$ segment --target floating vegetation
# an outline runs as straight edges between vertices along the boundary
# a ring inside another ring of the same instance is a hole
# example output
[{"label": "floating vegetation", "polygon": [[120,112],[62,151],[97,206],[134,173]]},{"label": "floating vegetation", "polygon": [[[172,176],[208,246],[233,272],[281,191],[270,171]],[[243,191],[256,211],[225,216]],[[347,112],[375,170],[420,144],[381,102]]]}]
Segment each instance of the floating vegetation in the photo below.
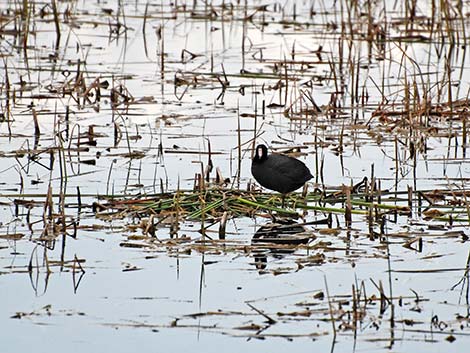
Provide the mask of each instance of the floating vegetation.
[{"label": "floating vegetation", "polygon": [[[189,190],[180,190],[174,193],[168,193],[132,198],[121,198],[117,197],[107,198],[107,202],[97,202],[92,205],[98,217],[120,218],[127,217],[141,217],[155,216],[162,219],[169,217],[177,218],[181,221],[201,221],[218,222],[223,219],[246,216],[265,215],[269,217],[278,216],[296,218],[303,217],[301,212],[310,210],[327,214],[342,214],[349,218],[353,214],[371,216],[376,220],[386,215],[405,215],[412,218],[413,210],[423,219],[448,222],[451,226],[453,222],[470,222],[470,208],[467,199],[470,195],[470,190],[451,191],[447,190],[411,191],[379,191],[350,193],[354,188],[344,187],[334,190],[313,192],[304,194],[294,193],[288,195],[286,207],[282,207],[282,199],[279,194],[254,191],[245,191],[215,187],[199,191]],[[368,183],[366,178],[363,183]]]}]

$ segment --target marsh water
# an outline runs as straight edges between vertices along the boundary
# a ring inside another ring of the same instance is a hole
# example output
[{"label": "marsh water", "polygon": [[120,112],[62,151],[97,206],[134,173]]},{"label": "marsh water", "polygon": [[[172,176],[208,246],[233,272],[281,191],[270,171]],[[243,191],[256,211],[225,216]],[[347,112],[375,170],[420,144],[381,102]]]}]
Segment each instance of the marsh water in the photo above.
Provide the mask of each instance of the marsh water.
[{"label": "marsh water", "polygon": [[[249,351],[412,352],[465,351],[469,343],[469,192],[468,131],[470,79],[470,2],[403,1],[157,1],[4,1],[0,2],[0,234],[1,342],[3,352],[115,351]],[[289,152],[307,164],[315,178],[289,199],[285,208],[297,214],[298,229],[280,212],[280,196],[259,187],[250,174],[252,151],[256,143],[265,143],[274,152]],[[220,193],[240,195],[219,213],[206,207],[205,196]],[[171,212],[155,211],[134,202],[144,199],[177,201]],[[198,196],[204,217],[185,210],[178,198]],[[251,206],[239,206],[240,198],[252,200]],[[257,194],[269,198],[263,208]]]}]

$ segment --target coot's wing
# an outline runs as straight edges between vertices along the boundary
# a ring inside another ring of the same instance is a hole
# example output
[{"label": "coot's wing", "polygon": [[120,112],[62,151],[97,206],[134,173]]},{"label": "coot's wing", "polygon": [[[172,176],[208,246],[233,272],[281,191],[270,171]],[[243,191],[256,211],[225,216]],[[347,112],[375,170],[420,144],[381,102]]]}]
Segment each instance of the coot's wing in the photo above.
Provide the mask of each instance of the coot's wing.
[{"label": "coot's wing", "polygon": [[310,171],[307,167],[303,162],[299,160],[285,155],[279,154],[272,154],[269,159],[272,160],[272,164],[273,168],[277,169],[279,173],[283,175],[294,182],[295,181],[302,184],[309,180],[313,177]]},{"label": "coot's wing", "polygon": [[279,154],[271,154],[264,160],[260,162],[253,160],[251,170],[254,177],[261,185],[269,189],[277,191],[284,194],[291,192],[303,186],[305,182],[312,178],[312,176],[309,170],[304,163],[294,158]]}]

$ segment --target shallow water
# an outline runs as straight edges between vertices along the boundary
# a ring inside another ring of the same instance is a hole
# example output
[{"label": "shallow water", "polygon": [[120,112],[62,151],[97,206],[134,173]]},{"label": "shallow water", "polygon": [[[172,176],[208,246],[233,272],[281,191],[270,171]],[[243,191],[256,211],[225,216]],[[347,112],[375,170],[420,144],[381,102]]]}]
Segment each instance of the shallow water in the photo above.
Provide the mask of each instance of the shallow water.
[{"label": "shallow water", "polygon": [[[4,351],[115,350],[146,349],[218,351],[223,344],[230,350],[361,351],[463,351],[468,343],[468,222],[443,222],[425,219],[415,199],[411,216],[388,217],[383,235],[375,222],[373,238],[365,215],[355,215],[349,231],[342,214],[333,214],[333,233],[324,225],[306,225],[311,241],[306,245],[280,250],[268,245],[253,246],[251,239],[260,226],[270,222],[265,213],[228,220],[226,241],[218,241],[217,225],[202,238],[199,222],[182,222],[176,237],[170,236],[170,224],[161,223],[154,237],[143,236],[138,217],[111,218],[94,214],[91,205],[106,196],[134,196],[193,188],[195,174],[208,164],[210,144],[212,162],[231,183],[227,186],[246,190],[251,181],[250,162],[252,145],[261,141],[274,148],[305,147],[300,157],[316,176],[311,185],[334,189],[374,176],[384,191],[467,191],[469,169],[464,121],[467,116],[470,66],[464,38],[468,36],[470,5],[452,9],[453,19],[431,13],[431,2],[421,3],[412,22],[404,3],[386,2],[384,6],[363,7],[347,11],[345,2],[287,2],[263,7],[260,1],[207,3],[149,4],[137,1],[122,2],[75,1],[57,4],[61,21],[61,38],[57,49],[53,10],[39,2],[30,2],[27,47],[22,47],[24,36],[10,32],[23,25],[20,3],[9,1],[1,5],[1,112],[6,118],[0,123],[0,222],[0,284],[4,298],[0,313]],[[79,227],[66,235],[44,230],[43,213],[49,185],[53,194],[53,212],[62,212],[58,194],[66,193],[64,214]],[[303,216],[307,222],[326,218],[326,213],[310,211]],[[118,106],[111,105],[111,87],[122,94]],[[102,84],[99,101],[92,84],[97,78]],[[32,106],[38,115],[40,134],[35,133]],[[84,86],[78,88],[77,71],[83,72]],[[422,239],[420,250],[416,242],[404,247],[414,237]],[[446,202],[464,197],[447,194]],[[14,205],[30,200],[39,201],[33,205]],[[242,154],[238,171],[239,140]],[[387,38],[378,38],[383,28]]]}]

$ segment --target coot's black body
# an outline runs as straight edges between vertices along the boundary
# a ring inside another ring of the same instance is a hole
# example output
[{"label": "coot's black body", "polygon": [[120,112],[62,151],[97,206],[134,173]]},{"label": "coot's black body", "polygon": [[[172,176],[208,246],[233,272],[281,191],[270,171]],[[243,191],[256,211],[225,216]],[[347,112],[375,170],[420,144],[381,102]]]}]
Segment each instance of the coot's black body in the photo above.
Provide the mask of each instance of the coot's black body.
[{"label": "coot's black body", "polygon": [[313,177],[304,163],[294,158],[280,154],[274,154],[268,155],[268,151],[266,145],[258,145],[256,148],[256,152],[252,162],[251,171],[253,176],[259,184],[266,188],[285,194],[289,193],[301,187],[309,180]]}]

